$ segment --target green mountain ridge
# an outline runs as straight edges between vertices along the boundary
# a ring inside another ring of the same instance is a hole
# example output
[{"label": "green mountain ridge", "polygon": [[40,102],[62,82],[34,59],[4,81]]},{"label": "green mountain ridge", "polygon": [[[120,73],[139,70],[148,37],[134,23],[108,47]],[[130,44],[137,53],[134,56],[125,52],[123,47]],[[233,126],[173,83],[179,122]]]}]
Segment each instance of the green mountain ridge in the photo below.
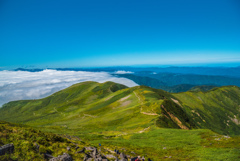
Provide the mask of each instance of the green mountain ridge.
[{"label": "green mountain ridge", "polygon": [[[70,142],[66,140],[63,142],[56,142],[48,136],[54,136],[50,133],[62,134],[79,138],[79,144],[82,146],[88,145],[97,147],[100,142],[103,149],[115,155],[113,150],[117,149],[133,157],[139,155],[156,160],[239,160],[240,156],[239,150],[240,144],[239,132],[240,88],[235,86],[228,86],[215,88],[206,92],[198,91],[191,91],[171,94],[165,91],[144,86],[138,86],[130,88],[123,85],[111,82],[100,83],[94,82],[82,82],[74,85],[45,98],[36,100],[25,100],[9,102],[0,109],[0,120],[16,123],[20,123],[32,127],[34,130],[9,126],[4,122],[0,128],[0,135],[5,137],[0,137],[0,141],[1,145],[13,142],[16,147],[16,151],[13,155],[13,158],[18,159],[22,158],[26,160],[41,160],[42,156],[31,147],[37,142],[43,151],[48,150],[52,151],[54,156],[63,154]],[[72,149],[69,153],[74,159],[80,160],[85,156],[76,153]],[[39,132],[35,130],[41,130],[45,133]]]},{"label": "green mountain ridge", "polygon": [[84,134],[84,132],[99,135],[99,134],[110,135],[122,135],[126,133],[131,133],[137,131],[142,131],[155,126],[165,128],[189,129],[204,128],[210,129],[221,134],[230,135],[240,135],[240,117],[239,113],[240,107],[240,88],[236,86],[230,86],[215,88],[206,92],[197,92],[191,91],[179,93],[171,94],[162,90],[152,88],[145,86],[140,86],[129,88],[123,85],[111,82],[100,83],[94,82],[83,82],[72,86],[43,99],[35,100],[29,100],[15,101],[5,104],[0,110],[0,116],[1,120],[18,123],[26,124],[31,126],[49,128],[49,129],[59,131],[62,127],[70,133],[77,130]]}]

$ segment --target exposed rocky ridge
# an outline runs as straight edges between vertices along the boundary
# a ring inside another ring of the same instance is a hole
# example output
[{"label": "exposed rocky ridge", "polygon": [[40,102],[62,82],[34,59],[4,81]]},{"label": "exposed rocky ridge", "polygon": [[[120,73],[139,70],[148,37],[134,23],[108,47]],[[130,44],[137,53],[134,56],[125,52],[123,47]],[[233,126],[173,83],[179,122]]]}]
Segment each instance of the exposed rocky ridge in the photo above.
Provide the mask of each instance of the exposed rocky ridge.
[{"label": "exposed rocky ridge", "polygon": [[[95,147],[85,147],[81,150],[76,152],[77,153],[84,153],[84,156],[83,161],[109,161],[109,159],[115,159],[115,161],[128,161],[128,159],[136,161],[134,160],[139,157],[130,156],[125,155],[123,152],[119,153],[119,151],[115,149],[116,153],[115,153],[111,150],[107,152],[112,152],[113,154],[105,154],[101,153],[101,147],[99,150]],[[44,160],[55,161],[73,161],[73,158],[67,153],[63,153],[63,154],[56,157],[52,156],[53,155],[46,153],[41,154],[43,155]],[[0,155],[10,154],[14,153],[14,145],[12,144],[7,144],[0,147]],[[40,147],[39,145],[35,143],[36,146],[35,147],[37,151],[38,151]],[[143,157],[140,159],[143,161],[146,159]],[[71,150],[69,149],[71,148],[67,147],[67,151]]]}]

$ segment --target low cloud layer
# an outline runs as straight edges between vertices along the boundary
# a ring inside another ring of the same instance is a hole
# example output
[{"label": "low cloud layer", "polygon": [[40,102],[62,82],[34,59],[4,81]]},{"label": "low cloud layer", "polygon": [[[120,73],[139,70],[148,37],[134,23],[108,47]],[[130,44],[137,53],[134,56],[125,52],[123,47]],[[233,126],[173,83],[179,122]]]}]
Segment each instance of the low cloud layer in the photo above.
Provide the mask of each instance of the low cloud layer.
[{"label": "low cloud layer", "polygon": [[74,71],[65,71],[47,70],[39,72],[15,71],[0,71],[0,107],[5,103],[10,101],[19,100],[34,99],[43,98],[56,92],[60,90],[68,87],[76,83],[87,81],[94,81],[102,83],[102,82],[111,81],[118,83],[123,84],[129,87],[136,86],[138,85],[134,82],[125,78],[118,78],[113,76],[108,73],[104,72],[96,72]]},{"label": "low cloud layer", "polygon": [[128,71],[118,70],[120,71],[116,71],[115,74],[131,74],[135,72]]}]

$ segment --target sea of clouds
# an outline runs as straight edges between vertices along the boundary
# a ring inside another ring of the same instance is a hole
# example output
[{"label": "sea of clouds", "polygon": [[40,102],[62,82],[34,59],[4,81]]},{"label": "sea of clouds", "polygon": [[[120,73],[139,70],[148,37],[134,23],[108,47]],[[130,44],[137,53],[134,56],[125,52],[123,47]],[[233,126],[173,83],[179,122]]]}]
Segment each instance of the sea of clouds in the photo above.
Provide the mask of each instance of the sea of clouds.
[{"label": "sea of clouds", "polygon": [[43,98],[52,94],[58,91],[68,87],[76,83],[87,81],[95,81],[101,83],[108,81],[112,81],[118,83],[123,84],[129,87],[137,86],[137,84],[131,80],[124,78],[119,78],[112,75],[106,72],[96,72],[74,71],[66,71],[48,70],[44,70],[40,72],[16,71],[0,71],[0,107],[5,103],[16,100],[23,100]]}]

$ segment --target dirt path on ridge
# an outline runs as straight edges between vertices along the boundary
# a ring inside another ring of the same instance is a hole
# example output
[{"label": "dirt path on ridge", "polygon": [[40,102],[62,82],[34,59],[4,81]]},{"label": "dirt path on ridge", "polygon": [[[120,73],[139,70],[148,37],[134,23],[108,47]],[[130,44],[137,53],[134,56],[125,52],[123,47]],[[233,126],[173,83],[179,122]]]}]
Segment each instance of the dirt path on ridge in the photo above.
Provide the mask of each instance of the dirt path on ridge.
[{"label": "dirt path on ridge", "polygon": [[[157,115],[159,114],[153,113],[142,112],[142,108],[141,106],[140,113],[147,115]],[[140,102],[141,105],[143,105],[143,102],[138,94],[134,91],[135,92],[133,92]]]}]

